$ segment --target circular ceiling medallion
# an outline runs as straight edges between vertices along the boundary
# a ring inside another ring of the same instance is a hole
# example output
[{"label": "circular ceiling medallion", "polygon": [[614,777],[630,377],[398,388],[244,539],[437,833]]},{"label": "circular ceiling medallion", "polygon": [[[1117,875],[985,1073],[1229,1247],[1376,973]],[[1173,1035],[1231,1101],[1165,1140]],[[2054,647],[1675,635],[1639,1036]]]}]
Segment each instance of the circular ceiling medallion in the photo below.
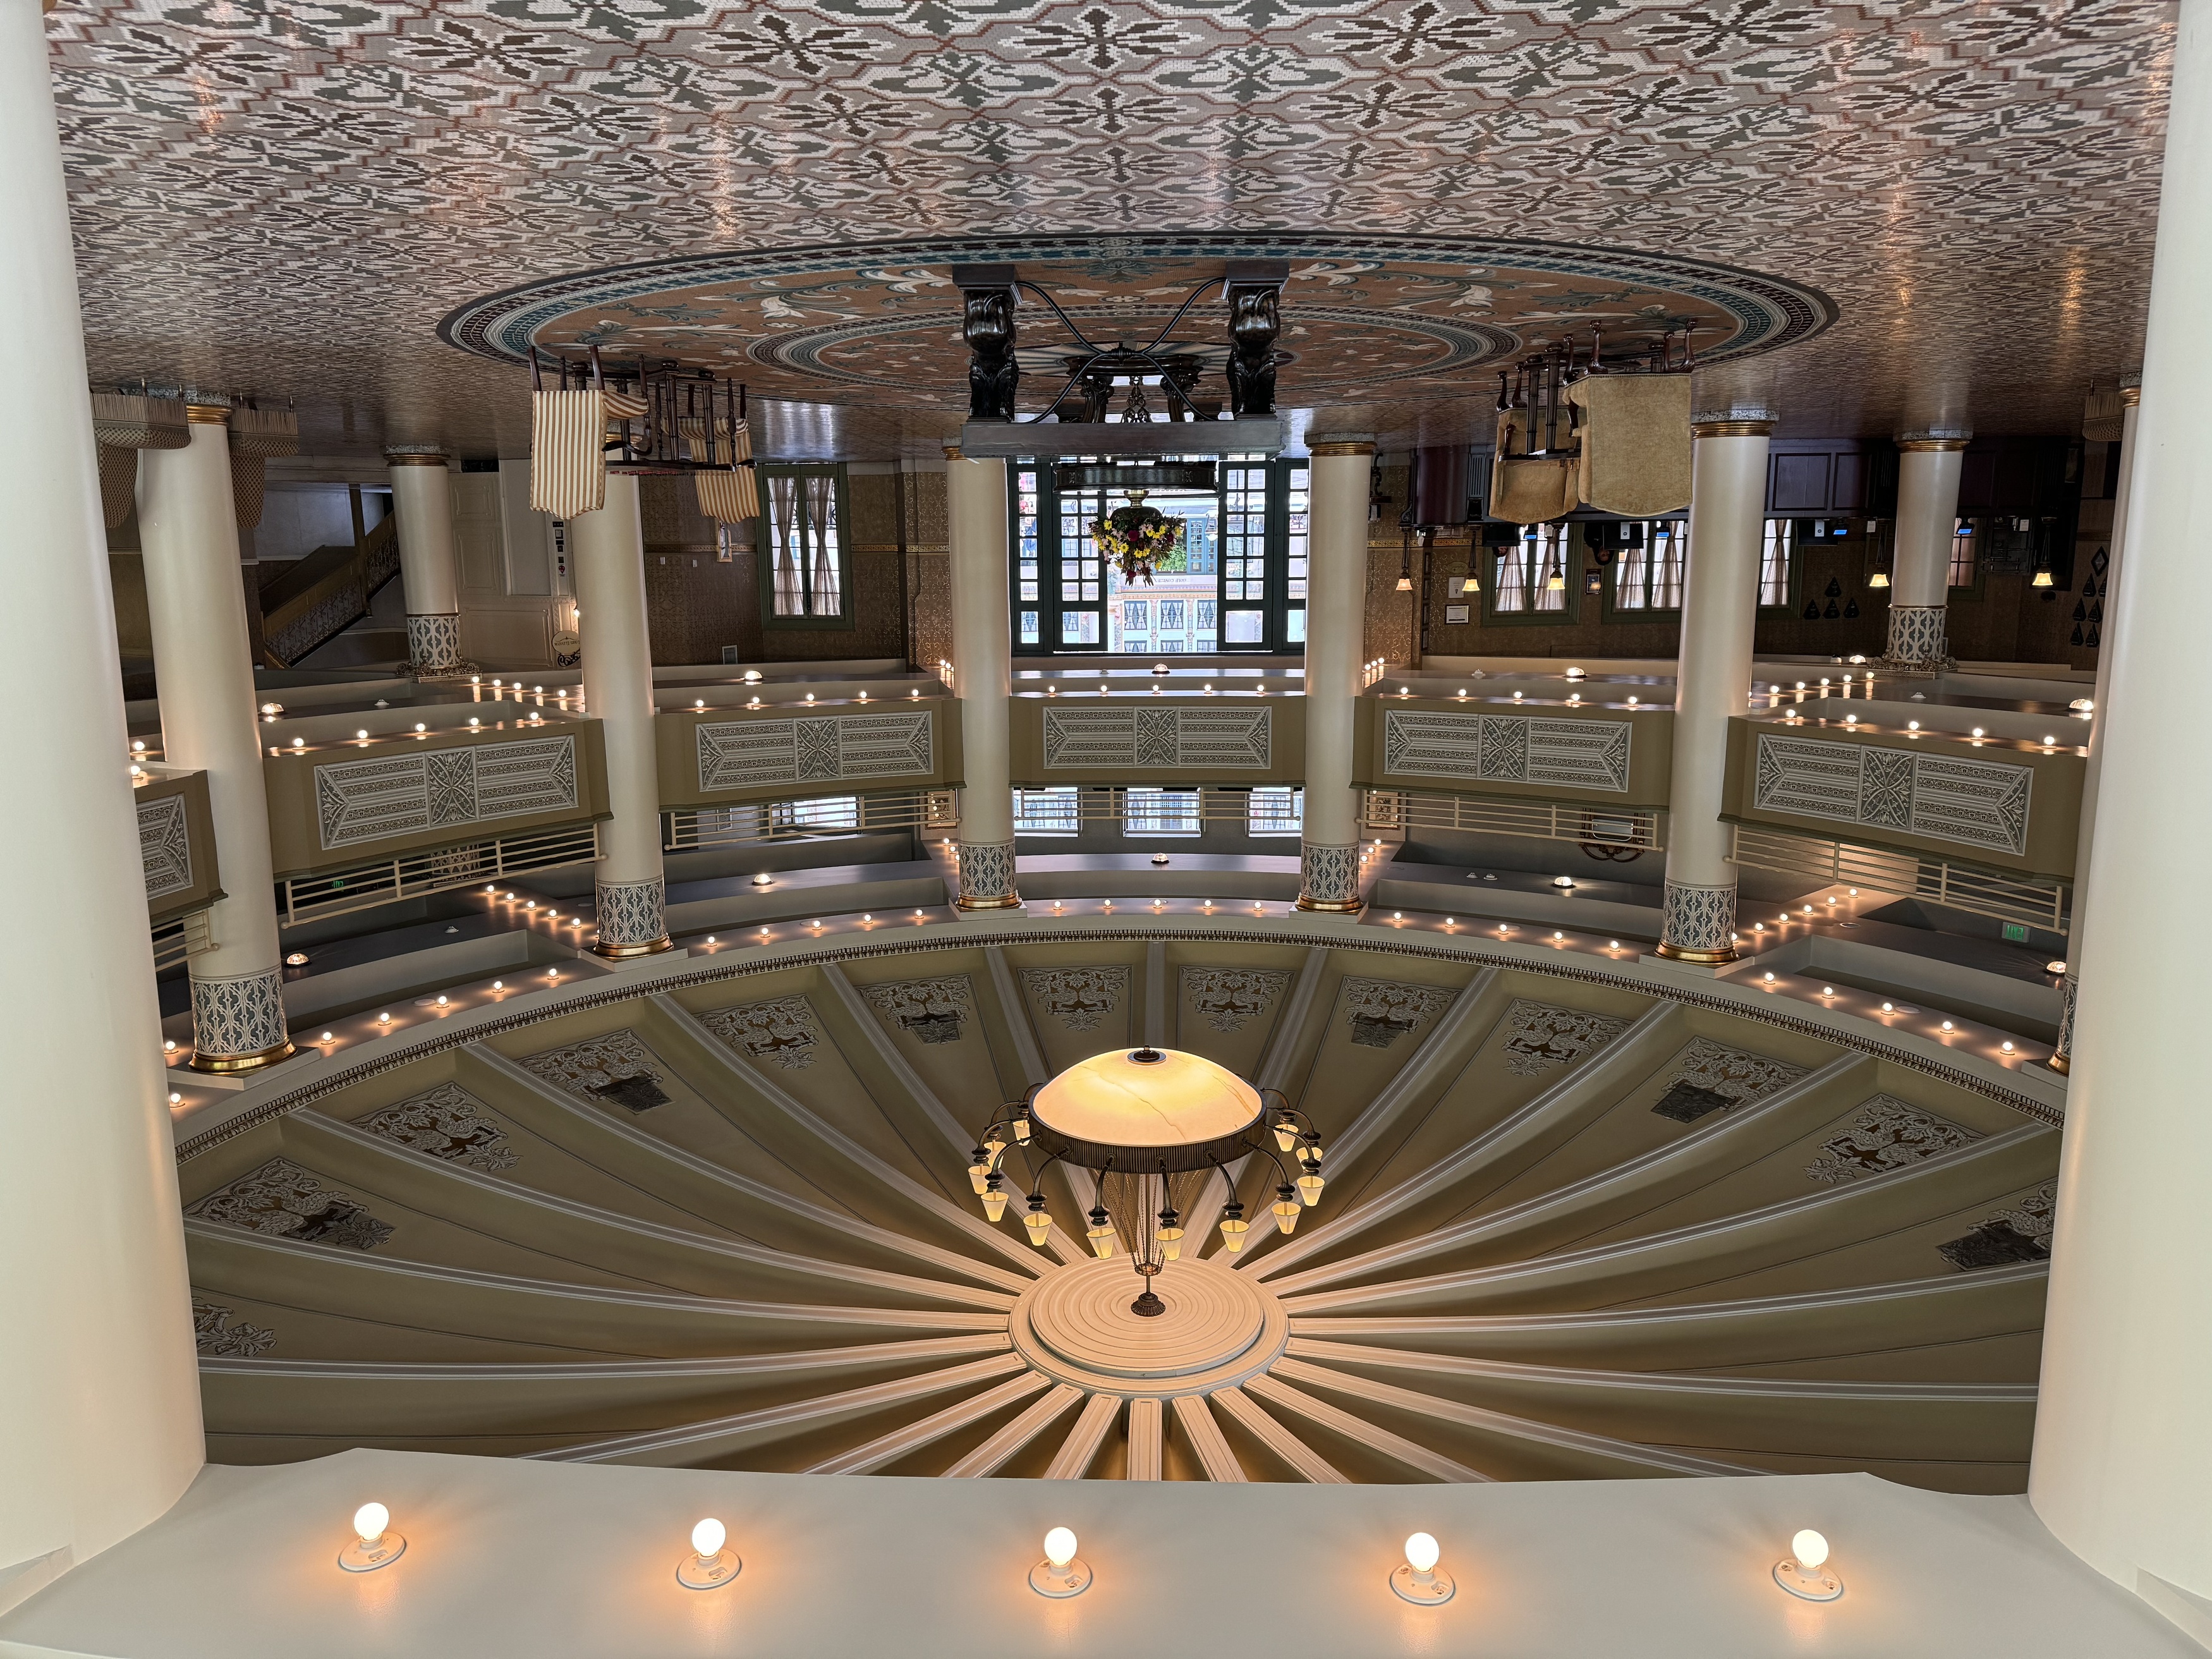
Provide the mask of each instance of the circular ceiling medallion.
[{"label": "circular ceiling medallion", "polygon": [[[1692,325],[1700,362],[1771,350],[1824,331],[1838,313],[1825,293],[1780,278],[1664,253],[1491,239],[1158,234],[940,240],[699,255],[554,276],[471,302],[447,316],[438,331],[450,344],[503,362],[525,362],[532,346],[570,349],[595,344],[614,358],[662,357],[727,373],[766,398],[958,410],[966,402],[967,353],[952,264],[1012,262],[1096,344],[1146,344],[1167,327],[1163,349],[1218,362],[1226,342],[1226,313],[1216,290],[1176,318],[1186,298],[1230,259],[1285,259],[1279,398],[1291,404],[1339,401],[1382,389],[1397,397],[1467,397],[1490,391],[1489,374],[1532,346],[1599,327],[1616,349]],[[1083,351],[1052,309],[1025,292],[1017,313],[1024,408],[1044,406]]]},{"label": "circular ceiling medallion", "polygon": [[1161,1315],[1143,1317],[1132,1311],[1133,1294],[1142,1283],[1126,1256],[1079,1264],[1050,1274],[1018,1297],[1009,1327],[1015,1346],[1031,1368],[1057,1380],[1099,1392],[1164,1398],[1233,1386],[1268,1368],[1280,1355],[1288,1340],[1288,1316],[1279,1300],[1245,1274],[1206,1260],[1181,1260],[1166,1265],[1150,1285],[1166,1307]]}]

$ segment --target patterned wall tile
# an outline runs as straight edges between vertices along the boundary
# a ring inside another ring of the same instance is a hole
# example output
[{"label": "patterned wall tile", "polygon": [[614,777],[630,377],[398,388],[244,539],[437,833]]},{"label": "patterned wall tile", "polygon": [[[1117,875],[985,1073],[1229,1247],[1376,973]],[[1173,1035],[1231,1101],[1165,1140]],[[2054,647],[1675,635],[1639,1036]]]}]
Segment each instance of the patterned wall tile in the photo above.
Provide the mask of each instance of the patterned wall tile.
[{"label": "patterned wall tile", "polygon": [[1826,1184],[1840,1184],[1888,1172],[1980,1139],[1980,1134],[1887,1095],[1877,1095],[1862,1105],[1844,1130],[1826,1141],[1806,1172],[1812,1180]]},{"label": "patterned wall tile", "polygon": [[185,1207],[186,1216],[301,1242],[326,1244],[368,1251],[392,1237],[394,1226],[379,1219],[348,1194],[325,1187],[314,1175],[279,1156]]},{"label": "patterned wall tile", "polygon": [[969,977],[957,975],[861,987],[862,996],[890,1028],[910,1035],[925,1044],[939,1044],[960,1041],[975,1009]]},{"label": "patterned wall tile", "polygon": [[432,1156],[490,1172],[514,1169],[520,1159],[502,1130],[487,1116],[488,1108],[459,1085],[447,1082],[359,1119],[356,1127]]},{"label": "patterned wall tile", "polygon": [[1468,781],[1504,782],[1620,793],[1628,790],[1633,725],[1626,720],[1562,720],[1418,710],[1384,710],[1384,767],[1390,774]]},{"label": "patterned wall tile", "polygon": [[1503,1048],[1508,1070],[1519,1076],[1534,1076],[1549,1069],[1571,1065],[1586,1053],[1607,1044],[1629,1025],[1626,1019],[1546,1005],[1529,1000],[1516,1000],[1508,1007],[1503,1024],[1508,1034]]},{"label": "patterned wall tile", "polygon": [[699,1017],[701,1024],[726,1046],[757,1059],[769,1060],[782,1069],[793,1070],[811,1066],[823,1040],[822,1028],[805,997],[793,996],[706,1012]]},{"label": "patterned wall tile", "polygon": [[1215,1031],[1237,1032],[1275,1006],[1289,986],[1292,976],[1288,971],[1218,969],[1186,966],[1179,970],[1180,994],[1185,1006]]}]

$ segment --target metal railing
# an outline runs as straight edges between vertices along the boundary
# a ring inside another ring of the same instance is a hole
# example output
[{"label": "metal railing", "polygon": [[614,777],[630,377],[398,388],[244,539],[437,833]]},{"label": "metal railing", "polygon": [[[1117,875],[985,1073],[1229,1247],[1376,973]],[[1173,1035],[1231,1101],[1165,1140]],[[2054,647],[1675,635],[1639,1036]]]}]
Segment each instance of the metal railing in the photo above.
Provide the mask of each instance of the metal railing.
[{"label": "metal railing", "polygon": [[495,882],[593,860],[599,857],[598,825],[591,824],[446,848],[331,872],[286,878],[280,884],[286,926],[361,910],[407,898],[428,896],[484,882]]},{"label": "metal railing", "polygon": [[2063,934],[2068,933],[2069,886],[2047,878],[2005,875],[1949,862],[1936,856],[1898,852],[1736,824],[1734,828],[1731,860],[1748,867],[1859,886],[1915,898],[2001,921],[2018,922]]},{"label": "metal railing", "polygon": [[1131,836],[1194,835],[1206,823],[1236,823],[1254,836],[1281,836],[1294,842],[1299,836],[1302,788],[1297,786],[1083,786],[1016,789],[1016,828],[1018,836],[1076,835],[1086,824],[1118,823]]},{"label": "metal railing", "polygon": [[213,948],[214,943],[209,930],[207,910],[195,910],[151,927],[155,966],[158,973]]},{"label": "metal railing", "polygon": [[950,834],[960,823],[955,791],[939,790],[878,795],[848,794],[670,811],[663,817],[664,849],[671,852],[802,840],[817,840],[880,831],[908,830],[925,835]]},{"label": "metal railing", "polygon": [[1559,803],[1371,790],[1364,793],[1363,821],[1370,830],[1407,831],[1455,831],[1487,833],[1646,851],[1663,848],[1660,812],[1653,809],[1597,807]]}]

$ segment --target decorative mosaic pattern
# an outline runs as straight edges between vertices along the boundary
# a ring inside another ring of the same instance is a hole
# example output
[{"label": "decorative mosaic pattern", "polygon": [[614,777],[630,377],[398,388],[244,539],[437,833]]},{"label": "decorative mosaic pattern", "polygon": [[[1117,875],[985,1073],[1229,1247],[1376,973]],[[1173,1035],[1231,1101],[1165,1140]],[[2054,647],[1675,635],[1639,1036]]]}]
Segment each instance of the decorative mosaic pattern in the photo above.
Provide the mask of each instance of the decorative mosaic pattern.
[{"label": "decorative mosaic pattern", "polygon": [[1935,665],[1947,655],[1947,606],[1911,606],[1894,605],[1890,607],[1887,656],[1893,664]]},{"label": "decorative mosaic pattern", "polygon": [[812,1065],[824,1035],[808,1001],[802,996],[793,996],[701,1014],[700,1023],[723,1044],[757,1059],[769,1060],[785,1070],[802,1069]]},{"label": "decorative mosaic pattern", "polygon": [[405,836],[576,808],[579,800],[574,738],[567,735],[406,752],[316,765],[314,782],[321,847],[328,851]]},{"label": "decorative mosaic pattern", "polygon": [[586,1101],[617,1104],[636,1113],[670,1103],[664,1085],[670,1073],[668,1066],[632,1030],[625,1029],[522,1058],[518,1063],[545,1083]]},{"label": "decorative mosaic pattern", "polygon": [[1328,846],[1304,842],[1301,848],[1301,903],[1341,907],[1357,901],[1358,891],[1358,863],[1356,846]]},{"label": "decorative mosaic pattern", "polygon": [[1709,1113],[1753,1101],[1804,1076],[1806,1068],[1732,1048],[1701,1036],[1686,1045],[1679,1061],[1665,1076],[1666,1087],[1653,1112],[1684,1122],[1693,1121]]},{"label": "decorative mosaic pattern", "polygon": [[1347,976],[1341,983],[1338,998],[1353,1044],[1386,1050],[1439,1015],[1458,994],[1449,989]]},{"label": "decorative mosaic pattern", "polygon": [[375,1218],[348,1194],[325,1188],[315,1176],[280,1156],[187,1206],[184,1213],[198,1219],[244,1228],[261,1234],[368,1251],[391,1237],[396,1228]]},{"label": "decorative mosaic pattern", "polygon": [[2077,1000],[2077,981],[2071,969],[2062,979],[2062,1012],[2053,1050],[2054,1055],[2070,1058],[2070,1046]]},{"label": "decorative mosaic pattern", "polygon": [[185,799],[173,795],[137,804],[137,817],[147,898],[151,903],[173,893],[187,891],[194,885]]},{"label": "decorative mosaic pattern", "polygon": [[656,877],[644,881],[617,883],[594,881],[595,924],[599,944],[611,945],[649,945],[666,937],[665,914],[665,878]]},{"label": "decorative mosaic pattern", "polygon": [[1022,975],[1023,987],[1045,1013],[1069,1031],[1090,1032],[1099,1030],[1105,1017],[1123,1008],[1129,991],[1131,975],[1127,966],[1103,966],[1066,969],[1024,969]]},{"label": "decorative mosaic pattern", "polygon": [[501,1129],[485,1115],[489,1109],[457,1084],[445,1083],[358,1120],[356,1127],[430,1156],[489,1172],[514,1169],[520,1159]]},{"label": "decorative mosaic pattern", "polygon": [[961,899],[968,901],[994,901],[1016,897],[1017,862],[1015,843],[980,844],[962,841],[957,848]]},{"label": "decorative mosaic pattern", "polygon": [[1571,1065],[1585,1054],[1608,1043],[1628,1026],[1626,1019],[1546,1005],[1529,1000],[1516,1000],[1508,1007],[1503,1024],[1508,1034],[1502,1049],[1508,1070],[1519,1076],[1535,1076],[1547,1070]]},{"label": "decorative mosaic pattern", "polygon": [[974,1007],[969,981],[964,974],[862,987],[861,996],[888,1025],[926,1044],[940,1044],[960,1041]]},{"label": "decorative mosaic pattern", "polygon": [[1806,1171],[1810,1179],[1826,1184],[1839,1184],[1887,1173],[1982,1139],[1978,1133],[1941,1118],[1889,1095],[1877,1095],[1860,1106],[1845,1129],[1826,1142]]},{"label": "decorative mosaic pattern", "polygon": [[2050,1260],[2055,1222],[2056,1182],[2044,1184],[2014,1206],[1997,1212],[1959,1238],[1936,1246],[1939,1254],[1961,1270]]},{"label": "decorative mosaic pattern", "polygon": [[1384,770],[1392,775],[1470,781],[1504,782],[1617,793],[1628,790],[1632,724],[1627,721],[1563,720],[1407,709],[1384,710]]},{"label": "decorative mosaic pattern", "polygon": [[1794,737],[1761,731],[1757,738],[1753,809],[1817,818],[1880,831],[1888,830],[2019,856],[2027,851],[2033,769],[2002,762]]},{"label": "decorative mosaic pattern", "polygon": [[1043,765],[1048,769],[1155,767],[1183,770],[1267,769],[1271,763],[1272,711],[1266,708],[1079,708],[1049,707],[1043,711]]},{"label": "decorative mosaic pattern", "polygon": [[1665,881],[1662,899],[1662,942],[1674,949],[1705,953],[1731,952],[1738,889],[1734,884],[1709,886]]},{"label": "decorative mosaic pattern", "polygon": [[1180,970],[1180,990],[1184,1004],[1215,1031],[1236,1032],[1273,1006],[1289,986],[1292,975],[1287,971],[1213,969],[1186,966]]},{"label": "decorative mosaic pattern", "polygon": [[203,978],[194,974],[190,980],[195,1048],[199,1054],[213,1057],[238,1058],[264,1054],[281,1047],[287,1041],[288,1032],[278,970],[219,978]]},{"label": "decorative mosaic pattern", "polygon": [[460,622],[458,613],[427,614],[408,614],[407,627],[410,662],[418,672],[433,674],[453,672],[462,665]]},{"label": "decorative mosaic pattern", "polygon": [[817,782],[857,781],[878,778],[930,776],[935,769],[933,714],[927,710],[891,714],[820,716],[802,719],[702,723],[695,728],[698,786],[704,792]]},{"label": "decorative mosaic pattern", "polygon": [[[1905,360],[2008,410],[2025,429],[2062,430],[2084,382],[2132,362],[2124,326],[2052,363],[2016,342],[2059,337],[2063,308],[2085,291],[2113,319],[2142,314],[2172,13],[2156,0],[2083,0],[2063,8],[1732,6],[1693,14],[1618,4],[1475,9],[1425,0],[1158,0],[1139,8],[1053,0],[803,0],[769,8],[703,0],[612,9],[577,1],[209,7],[184,0],[74,0],[46,18],[95,374],[110,380],[172,363],[305,397],[303,448],[325,453],[384,422],[383,398],[488,453],[522,391],[432,339],[441,313],[526,275],[714,250],[824,248],[736,263],[726,252],[626,284],[601,273],[453,323],[465,337],[555,321],[629,343],[693,328],[770,396],[952,399],[944,240],[827,252],[900,226],[928,239],[990,234],[1004,257],[1070,266],[1074,303],[1140,325],[1164,300],[1168,261],[1279,253],[1293,258],[1283,386],[1292,405],[1395,372],[1463,392],[1492,331],[1523,336],[1655,311],[1712,319],[1708,349],[1750,349],[1815,328],[1828,313],[1806,289],[1664,254],[1613,255],[1596,245],[1694,246],[1715,259],[1820,273],[1848,320],[1783,357],[1782,405],[1869,397],[1874,429],[1918,380],[1875,371]],[[2082,201],[2097,203],[2100,235],[2055,264],[2025,257],[2077,230]],[[337,388],[319,343],[334,340],[357,372]],[[1219,234],[1156,239],[1129,226],[1217,225]],[[1281,224],[1359,226],[1358,234],[1284,235]],[[876,385],[853,385],[854,361],[868,352]]]},{"label": "decorative mosaic pattern", "polygon": [[197,1351],[200,1356],[216,1358],[254,1358],[274,1346],[276,1339],[272,1330],[245,1322],[233,1324],[234,1309],[194,1299],[192,1308]]}]

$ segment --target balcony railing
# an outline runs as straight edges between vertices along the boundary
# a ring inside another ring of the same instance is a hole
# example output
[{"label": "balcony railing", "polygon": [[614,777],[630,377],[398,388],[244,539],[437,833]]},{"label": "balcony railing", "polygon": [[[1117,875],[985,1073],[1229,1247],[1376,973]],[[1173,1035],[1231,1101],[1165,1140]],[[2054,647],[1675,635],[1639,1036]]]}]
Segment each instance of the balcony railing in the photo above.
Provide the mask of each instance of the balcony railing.
[{"label": "balcony railing", "polygon": [[845,794],[743,804],[725,807],[683,808],[667,812],[663,817],[664,848],[671,852],[828,838],[874,832],[908,830],[927,836],[949,834],[960,823],[956,792],[948,789],[873,795]]},{"label": "balcony railing", "polygon": [[1370,790],[1364,794],[1363,820],[1370,830],[1411,832],[1466,832],[1494,834],[1644,851],[1659,851],[1664,847],[1659,811],[1650,809],[1598,807],[1578,805]]},{"label": "balcony railing", "polygon": [[599,857],[598,825],[589,825],[471,842],[331,872],[287,878],[280,884],[286,926],[488,882],[495,882],[594,860]]},{"label": "balcony railing", "polygon": [[1925,854],[1917,855],[1739,825],[1735,826],[1731,857],[1736,864],[1762,870],[1859,886],[2063,934],[2069,930],[2069,887],[2042,878],[1998,874]]}]

